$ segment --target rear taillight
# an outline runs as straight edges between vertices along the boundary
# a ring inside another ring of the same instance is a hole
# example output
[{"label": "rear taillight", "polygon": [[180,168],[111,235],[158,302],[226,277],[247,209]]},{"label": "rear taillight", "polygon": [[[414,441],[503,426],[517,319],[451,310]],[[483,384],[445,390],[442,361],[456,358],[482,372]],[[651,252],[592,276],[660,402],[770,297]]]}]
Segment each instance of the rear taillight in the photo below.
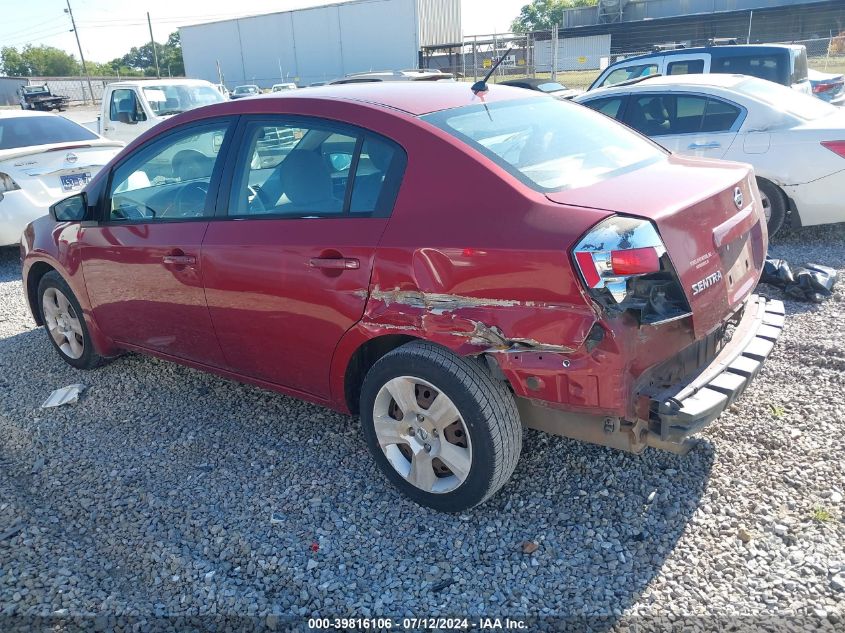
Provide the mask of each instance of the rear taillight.
[{"label": "rear taillight", "polygon": [[816,83],[812,89],[815,94],[824,93],[837,88],[842,87],[843,83],[841,82],[835,82],[831,83]]},{"label": "rear taillight", "polygon": [[828,149],[841,157],[845,158],[845,141],[822,141],[821,144]]},{"label": "rear taillight", "polygon": [[0,172],[0,196],[4,193],[10,191],[19,190],[20,188],[18,184],[7,174]]},{"label": "rear taillight", "polygon": [[654,226],[647,220],[617,216],[613,216],[599,223],[585,235],[573,250],[573,256],[590,295],[610,311],[637,311],[640,322],[653,324],[689,314],[689,306],[660,236]]}]

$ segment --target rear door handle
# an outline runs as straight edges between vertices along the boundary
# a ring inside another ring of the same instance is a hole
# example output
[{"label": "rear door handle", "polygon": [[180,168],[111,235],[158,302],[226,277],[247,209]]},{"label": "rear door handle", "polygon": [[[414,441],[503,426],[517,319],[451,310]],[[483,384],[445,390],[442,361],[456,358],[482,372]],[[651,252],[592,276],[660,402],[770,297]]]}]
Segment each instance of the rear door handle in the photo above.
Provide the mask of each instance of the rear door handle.
[{"label": "rear door handle", "polygon": [[309,263],[312,268],[335,270],[355,270],[360,268],[360,262],[358,259],[350,258],[311,258]]},{"label": "rear door handle", "polygon": [[721,144],[717,142],[710,142],[706,143],[693,143],[688,146],[688,149],[692,150],[699,149],[711,149],[720,148]]},{"label": "rear door handle", "polygon": [[196,264],[196,257],[190,255],[178,254],[173,254],[171,255],[167,255],[163,257],[163,263],[166,265],[172,265],[187,266]]}]

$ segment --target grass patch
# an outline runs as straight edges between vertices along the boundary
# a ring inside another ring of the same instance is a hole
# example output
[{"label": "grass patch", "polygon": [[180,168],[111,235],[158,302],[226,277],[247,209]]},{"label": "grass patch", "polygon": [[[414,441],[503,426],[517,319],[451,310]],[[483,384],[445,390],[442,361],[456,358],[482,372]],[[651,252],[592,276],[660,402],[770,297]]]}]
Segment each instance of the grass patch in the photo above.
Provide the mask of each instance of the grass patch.
[{"label": "grass patch", "polygon": [[819,523],[827,523],[833,521],[834,517],[832,513],[827,509],[818,505],[813,511],[812,516],[813,520]]}]

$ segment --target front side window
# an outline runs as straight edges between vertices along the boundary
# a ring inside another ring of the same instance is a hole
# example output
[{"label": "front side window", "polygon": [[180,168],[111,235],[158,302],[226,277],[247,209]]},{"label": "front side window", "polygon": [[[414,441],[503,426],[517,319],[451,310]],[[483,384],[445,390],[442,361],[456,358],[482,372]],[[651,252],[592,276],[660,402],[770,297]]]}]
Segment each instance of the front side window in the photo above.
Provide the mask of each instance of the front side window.
[{"label": "front side window", "polygon": [[601,84],[601,86],[609,86],[633,79],[657,74],[658,70],[658,66],[654,63],[649,64],[633,65],[616,69],[610,72]]},{"label": "front side window", "polygon": [[145,121],[147,117],[137,99],[135,91],[131,89],[117,89],[112,92],[110,104],[110,120],[125,123]]},{"label": "front side window", "polygon": [[590,110],[564,101],[537,98],[461,107],[427,115],[422,118],[451,134],[488,157],[529,186],[539,191],[548,192],[589,185],[604,179],[665,159],[665,152],[619,123]]},{"label": "front side window", "polygon": [[162,140],[146,146],[115,169],[111,178],[110,193],[110,220],[114,222],[180,220],[206,217],[211,214],[213,207],[208,199],[212,176],[219,160],[219,153],[229,126],[229,122],[220,122],[173,133]]},{"label": "front side window", "polygon": [[235,217],[264,217],[297,218],[340,217],[349,214],[385,217],[391,213],[401,175],[396,169],[404,170],[404,153],[392,142],[353,128],[341,129],[315,121],[291,123],[254,121],[247,125],[242,150],[233,180],[228,215]]},{"label": "front side window", "polygon": [[86,128],[61,116],[46,115],[44,116],[28,116],[0,118],[0,150],[14,149],[31,146],[94,140],[99,137]]}]

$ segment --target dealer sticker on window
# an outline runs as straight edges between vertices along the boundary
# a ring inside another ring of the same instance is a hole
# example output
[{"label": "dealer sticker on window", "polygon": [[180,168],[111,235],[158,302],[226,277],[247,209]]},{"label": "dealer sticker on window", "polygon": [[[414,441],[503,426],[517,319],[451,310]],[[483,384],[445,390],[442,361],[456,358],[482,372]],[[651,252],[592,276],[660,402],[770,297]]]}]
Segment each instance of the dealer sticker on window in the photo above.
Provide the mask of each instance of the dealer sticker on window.
[{"label": "dealer sticker on window", "polygon": [[91,176],[90,172],[66,175],[61,175],[60,178],[63,192],[75,191],[81,189],[91,180]]}]

